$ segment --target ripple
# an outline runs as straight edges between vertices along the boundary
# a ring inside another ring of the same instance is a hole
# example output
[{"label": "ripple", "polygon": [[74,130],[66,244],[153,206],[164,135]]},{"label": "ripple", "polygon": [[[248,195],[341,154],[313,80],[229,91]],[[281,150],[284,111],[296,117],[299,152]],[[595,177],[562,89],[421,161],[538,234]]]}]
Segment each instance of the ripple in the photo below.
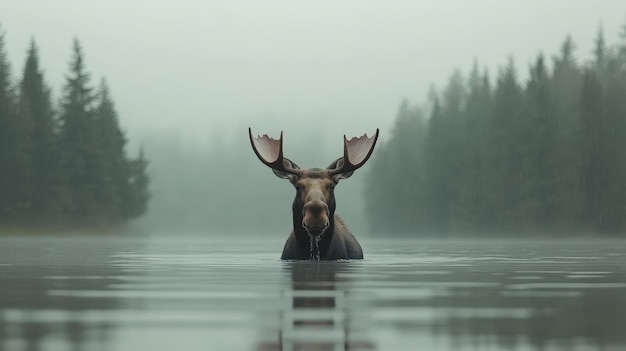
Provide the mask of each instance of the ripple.
[{"label": "ripple", "polygon": [[249,299],[266,297],[271,296],[279,296],[276,294],[261,293],[253,291],[233,291],[229,290],[219,291],[175,291],[141,290],[50,290],[47,294],[51,296],[62,297],[85,298],[102,298],[129,299],[133,298],[138,299]]},{"label": "ripple", "polygon": [[[475,308],[471,307],[453,308],[406,307],[405,307],[400,308],[378,308],[371,313],[373,319],[378,322],[423,321],[429,321],[435,319],[462,318],[473,319],[479,318],[490,319],[508,318],[513,319],[528,319],[538,312],[530,308]],[[542,314],[549,311],[543,310]]]},{"label": "ripple", "polygon": [[596,274],[592,275],[586,274],[571,274],[564,276],[569,279],[592,279],[605,278],[606,276],[604,275],[600,275]]},{"label": "ripple", "polygon": [[350,286],[369,287],[392,287],[396,288],[417,287],[453,288],[473,288],[492,287],[501,285],[500,283],[494,282],[483,282],[461,281],[444,281],[440,282],[410,281],[357,281],[351,283]]},{"label": "ripple", "polygon": [[0,319],[8,323],[66,323],[70,322],[91,323],[131,323],[154,324],[165,323],[169,324],[188,323],[230,323],[235,324],[253,321],[254,317],[253,313],[246,313],[239,311],[229,311],[226,313],[216,313],[215,311],[205,312],[198,312],[190,311],[186,312],[166,310],[152,310],[148,311],[144,310],[139,311],[135,310],[94,310],[78,311],[56,310],[51,309],[34,311],[14,309],[8,309],[6,310],[0,310]]},{"label": "ripple", "polygon": [[561,298],[562,297],[573,298],[582,296],[582,293],[577,291],[542,291],[532,290],[506,291],[506,290],[501,293],[503,296],[520,297],[538,297],[542,298],[551,297],[557,297]]},{"label": "ripple", "polygon": [[523,284],[511,284],[506,286],[507,289],[518,289],[522,290],[527,289],[617,289],[626,288],[626,283],[527,283]]}]

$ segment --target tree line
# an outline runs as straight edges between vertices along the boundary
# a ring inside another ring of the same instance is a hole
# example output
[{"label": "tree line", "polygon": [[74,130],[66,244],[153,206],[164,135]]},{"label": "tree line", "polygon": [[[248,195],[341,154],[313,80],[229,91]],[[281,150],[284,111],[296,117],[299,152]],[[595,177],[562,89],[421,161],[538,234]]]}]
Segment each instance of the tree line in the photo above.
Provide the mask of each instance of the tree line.
[{"label": "tree line", "polygon": [[401,104],[390,141],[376,151],[366,182],[366,216],[373,231],[447,235],[499,235],[539,233],[556,235],[585,234],[605,234],[623,235],[626,225],[626,25],[619,43],[607,46],[602,30],[598,30],[591,59],[583,63],[574,56],[575,44],[569,35],[550,62],[540,53],[529,68],[527,80],[520,81],[513,59],[500,69],[494,81],[476,63],[467,77],[456,70],[443,90],[431,90],[427,104],[415,106],[406,101]]},{"label": "tree line", "polygon": [[4,32],[0,29],[0,227],[11,229],[79,228],[110,227],[118,225],[140,216],[146,211],[149,198],[148,162],[140,150],[138,157],[129,157],[126,151],[127,138],[120,128],[116,109],[104,78],[96,89],[92,84],[85,67],[84,56],[79,40],[74,39],[69,67],[59,103],[53,103],[50,89],[44,78],[40,65],[38,51],[35,41],[31,40],[21,78],[14,82],[4,45]]}]

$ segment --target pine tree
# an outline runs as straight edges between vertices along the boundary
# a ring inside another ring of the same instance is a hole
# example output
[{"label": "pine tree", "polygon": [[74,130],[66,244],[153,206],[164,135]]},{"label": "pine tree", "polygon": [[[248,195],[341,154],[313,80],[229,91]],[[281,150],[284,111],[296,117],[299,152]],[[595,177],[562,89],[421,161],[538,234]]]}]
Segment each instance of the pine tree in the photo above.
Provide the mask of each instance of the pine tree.
[{"label": "pine tree", "polygon": [[[540,230],[560,234],[587,232],[623,233],[626,226],[626,136],[626,25],[620,45],[607,47],[601,28],[596,37],[592,61],[583,69],[574,56],[575,44],[569,36],[565,40],[550,72],[541,54],[530,68],[530,78],[524,86],[520,84],[512,61],[501,71],[493,91],[485,74],[481,78],[476,64],[468,80],[468,93],[464,92],[454,75],[443,93],[433,93],[433,106],[423,139],[414,141],[407,137],[411,131],[406,118],[410,109],[403,103],[391,140],[379,149],[379,158],[374,160],[368,180],[368,215],[377,228],[394,230],[411,229],[440,234],[476,231],[508,234]],[[402,174],[390,174],[388,169],[403,168]],[[383,210],[379,203],[387,204]]]},{"label": "pine tree", "polygon": [[607,56],[607,48],[602,27],[599,27],[596,38],[594,44],[594,48],[593,52],[595,61],[594,63],[597,69],[604,70],[606,62]]},{"label": "pine tree", "polygon": [[98,143],[98,148],[102,163],[102,178],[103,186],[97,189],[96,196],[97,201],[101,204],[102,215],[111,223],[119,223],[122,219],[123,215],[124,197],[127,196],[128,188],[126,176],[127,170],[125,151],[126,139],[119,126],[118,117],[105,80],[103,79],[100,85],[98,100],[98,104],[95,110],[96,135]]},{"label": "pine tree", "polygon": [[58,138],[50,96],[50,91],[44,81],[43,76],[39,68],[39,62],[38,51],[34,41],[31,41],[20,86],[19,101],[19,113],[21,119],[32,121],[31,139],[32,143],[31,167],[32,171],[32,199],[29,218],[32,223],[43,224],[51,224],[59,221],[62,214],[62,210],[66,205],[64,200],[67,196],[62,170],[59,162],[60,156],[58,145]]},{"label": "pine tree", "polygon": [[623,215],[626,211],[626,155],[624,151],[626,147],[626,102],[624,98],[626,94],[626,67],[622,65],[618,56],[610,55],[606,61],[604,79],[601,79],[604,94],[603,99],[606,122],[602,130],[603,154],[607,161],[605,173],[607,178],[604,184],[606,196],[605,195],[603,228],[611,232],[618,232],[626,227],[626,219]]},{"label": "pine tree", "polygon": [[612,125],[608,139],[611,143],[611,149],[615,162],[612,172],[614,173],[614,182],[611,187],[610,191],[612,196],[613,216],[615,219],[615,232],[623,231],[626,227],[626,217],[623,215],[626,209],[626,177],[626,144],[626,101],[623,97],[626,96],[626,24],[624,24],[620,34],[621,42],[613,48],[607,49],[606,70],[606,94],[607,116]]},{"label": "pine tree", "polygon": [[555,144],[556,122],[550,88],[549,76],[544,61],[543,55],[540,55],[530,70],[530,79],[524,92],[524,112],[518,132],[521,136],[520,143],[521,157],[520,161],[522,175],[520,183],[521,190],[520,195],[519,214],[525,230],[535,230],[545,228],[551,218],[556,196],[553,192],[556,179],[552,164]]},{"label": "pine tree", "polygon": [[58,118],[52,106],[50,90],[44,80],[39,64],[39,54],[33,39],[30,44],[21,80],[15,87],[11,82],[10,69],[4,47],[4,34],[0,28],[0,226],[18,227],[69,226],[114,226],[145,214],[150,196],[149,191],[148,162],[145,158],[142,150],[136,159],[128,159],[125,149],[127,140],[120,128],[116,110],[107,85],[103,81],[97,94],[91,86],[89,76],[86,72],[82,50],[78,40],[74,40],[70,66],[63,92]]},{"label": "pine tree", "polygon": [[603,102],[603,96],[602,87],[596,73],[590,69],[586,69],[584,73],[583,80],[582,93],[580,103],[580,117],[584,133],[582,138],[583,172],[582,183],[585,195],[585,212],[588,218],[598,227],[602,227],[605,219],[604,206],[605,193],[604,186],[607,177],[606,172],[606,162],[603,143],[603,131],[606,127],[602,126],[606,123]]},{"label": "pine tree", "polygon": [[129,161],[128,164],[127,182],[129,191],[124,198],[125,202],[123,215],[125,219],[132,219],[137,218],[144,214],[147,210],[148,202],[150,198],[149,186],[150,180],[147,172],[149,163],[145,157],[143,149],[141,149],[138,157]]},{"label": "pine tree", "polygon": [[4,51],[3,34],[0,38],[0,90],[0,114],[2,134],[2,152],[2,173],[1,188],[3,206],[0,212],[4,213],[7,222],[11,224],[16,225],[26,220],[29,214],[31,202],[33,173],[31,165],[32,147],[32,134],[33,122],[31,116],[27,114],[21,114],[17,107],[15,91],[11,86],[9,75],[9,68]]},{"label": "pine tree", "polygon": [[626,67],[626,23],[624,23],[619,34],[621,41],[617,46],[617,54],[623,68]]},{"label": "pine tree", "polygon": [[560,227],[564,230],[570,230],[574,228],[580,230],[585,224],[581,222],[584,198],[581,188],[581,163],[580,142],[583,131],[578,117],[580,113],[580,103],[582,84],[582,76],[580,68],[573,54],[575,46],[571,37],[567,37],[561,47],[561,53],[553,58],[553,69],[550,79],[550,93],[556,126],[555,147],[551,161],[556,180],[554,192],[555,198],[551,201],[553,216],[553,221],[555,228]]},{"label": "pine tree", "polygon": [[469,232],[480,232],[485,228],[486,218],[485,199],[484,194],[487,190],[484,183],[485,177],[489,171],[485,166],[484,156],[486,147],[485,138],[487,133],[486,126],[486,121],[490,119],[492,99],[492,94],[489,79],[486,72],[481,74],[478,64],[475,62],[467,83],[468,87],[468,95],[464,110],[462,142],[463,146],[460,151],[463,158],[464,175],[459,181],[459,195],[454,204],[455,208],[457,227],[460,231]]},{"label": "pine tree", "polygon": [[104,186],[106,176],[103,172],[103,165],[98,143],[94,111],[95,94],[90,84],[90,79],[85,70],[83,53],[79,43],[75,38],[73,45],[73,53],[70,64],[69,74],[66,78],[61,106],[61,146],[63,154],[63,164],[71,190],[71,207],[68,215],[71,222],[82,225],[102,223],[101,208],[104,204],[99,203],[97,193],[99,188]]},{"label": "pine tree", "polygon": [[11,199],[7,196],[12,190],[12,150],[15,134],[14,128],[15,112],[15,103],[10,74],[10,67],[4,45],[4,33],[0,26],[0,195],[0,223],[6,223],[12,218],[12,206]]},{"label": "pine tree", "polygon": [[425,178],[428,203],[430,204],[428,218],[431,222],[432,231],[447,233],[457,224],[453,220],[456,215],[455,207],[459,194],[459,183],[462,176],[463,158],[462,150],[463,146],[463,123],[463,111],[466,98],[465,83],[460,72],[456,71],[452,75],[440,99],[436,100],[429,123],[428,132],[425,143],[425,154],[424,158],[426,174]]},{"label": "pine tree", "polygon": [[[365,193],[367,218],[372,231],[382,231],[405,232],[420,229],[423,225],[424,215],[422,151],[425,132],[424,114],[420,108],[410,106],[409,102],[405,100],[401,104],[398,111],[395,124],[391,132],[392,139],[387,145],[380,145],[372,159],[366,179],[366,189]],[[391,206],[380,206],[380,204],[394,204]],[[397,169],[402,169],[402,172],[396,172]]]},{"label": "pine tree", "polygon": [[98,201],[102,204],[101,209],[108,222],[115,224],[139,217],[146,212],[149,198],[149,178],[147,172],[148,163],[142,149],[137,159],[129,159],[126,154],[125,148],[127,141],[126,137],[120,128],[118,116],[106,82],[102,80],[99,91],[98,104],[95,111],[98,143],[103,166],[104,184],[102,188],[98,189],[97,196]]},{"label": "pine tree", "polygon": [[444,150],[447,139],[443,136],[446,132],[446,119],[442,111],[441,103],[439,98],[435,98],[433,107],[428,124],[428,128],[426,138],[424,145],[424,163],[425,167],[424,184],[426,193],[425,197],[425,201],[431,204],[426,215],[426,227],[428,231],[438,233],[447,232],[449,215],[449,205],[448,201],[450,192],[441,193],[441,189],[446,189],[446,170],[444,165],[446,154]]},{"label": "pine tree", "polygon": [[518,83],[515,67],[511,59],[508,65],[500,72],[494,92],[493,109],[486,126],[488,131],[487,140],[488,147],[485,151],[485,167],[489,170],[485,177],[485,186],[487,190],[485,194],[486,211],[489,215],[485,222],[491,224],[493,230],[502,231],[507,231],[515,227],[518,221],[515,210],[519,206],[520,196],[521,168],[519,161],[521,160],[520,137],[518,133],[522,112],[523,101],[521,88]]}]

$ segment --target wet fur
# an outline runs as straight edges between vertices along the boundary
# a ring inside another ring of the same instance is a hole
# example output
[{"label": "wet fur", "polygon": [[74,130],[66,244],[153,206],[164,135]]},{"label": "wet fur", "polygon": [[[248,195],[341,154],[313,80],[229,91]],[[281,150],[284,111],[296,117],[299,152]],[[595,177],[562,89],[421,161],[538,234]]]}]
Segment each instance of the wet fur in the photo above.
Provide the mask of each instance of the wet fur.
[{"label": "wet fur", "polygon": [[[339,217],[335,215],[334,219],[334,223],[323,236],[319,243],[320,247],[320,260],[360,259],[363,259],[363,253],[360,245],[354,236]],[[286,260],[310,260],[310,239],[306,232],[297,234],[293,230],[287,240],[284,247],[281,259]]]},{"label": "wet fur", "polygon": [[[362,249],[357,240],[347,227],[341,218],[334,213],[336,206],[334,194],[329,196],[328,203],[330,214],[330,225],[322,237],[319,242],[320,256],[320,260],[360,259],[364,259]],[[302,202],[297,194],[293,204],[293,221],[294,229],[290,234],[285,244],[281,258],[284,260],[310,260],[311,248],[310,236],[302,226]]]}]

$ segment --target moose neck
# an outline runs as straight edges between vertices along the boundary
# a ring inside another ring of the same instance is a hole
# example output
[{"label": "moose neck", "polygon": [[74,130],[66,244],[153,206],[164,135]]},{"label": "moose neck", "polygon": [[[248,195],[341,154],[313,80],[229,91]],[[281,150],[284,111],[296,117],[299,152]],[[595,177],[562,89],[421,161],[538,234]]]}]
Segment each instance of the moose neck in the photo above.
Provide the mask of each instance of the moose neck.
[{"label": "moose neck", "polygon": [[[314,249],[312,245],[314,241],[302,225],[303,218],[302,213],[302,206],[294,202],[293,207],[293,224],[295,237],[300,251],[301,257],[309,257],[310,254]],[[319,250],[320,259],[328,252],[334,231],[334,208],[330,208],[329,225],[317,243]]]}]

